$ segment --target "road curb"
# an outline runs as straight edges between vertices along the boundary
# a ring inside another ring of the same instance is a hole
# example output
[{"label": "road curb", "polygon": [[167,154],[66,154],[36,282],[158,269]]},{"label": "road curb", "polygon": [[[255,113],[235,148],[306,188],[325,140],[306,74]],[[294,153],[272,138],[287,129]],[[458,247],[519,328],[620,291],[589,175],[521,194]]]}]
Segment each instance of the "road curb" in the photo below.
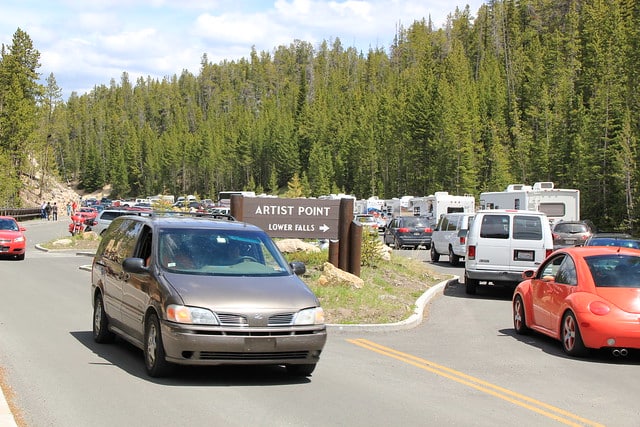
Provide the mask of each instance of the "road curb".
[{"label": "road curb", "polygon": [[453,276],[452,278],[441,282],[431,287],[416,300],[414,312],[409,318],[399,322],[383,324],[327,324],[327,329],[330,331],[366,332],[367,331],[393,331],[410,329],[419,325],[423,319],[424,309],[435,295],[441,293],[447,284],[458,281],[459,276]]}]

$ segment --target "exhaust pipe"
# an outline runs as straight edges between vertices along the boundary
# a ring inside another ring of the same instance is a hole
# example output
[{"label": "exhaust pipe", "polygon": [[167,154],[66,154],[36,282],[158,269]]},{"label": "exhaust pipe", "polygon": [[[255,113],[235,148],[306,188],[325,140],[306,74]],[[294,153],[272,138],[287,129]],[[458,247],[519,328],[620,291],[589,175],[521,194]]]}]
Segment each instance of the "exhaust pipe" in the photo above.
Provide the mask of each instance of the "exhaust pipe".
[{"label": "exhaust pipe", "polygon": [[624,357],[628,356],[628,350],[625,348],[621,348],[623,349],[613,349],[612,351],[612,355],[616,357]]}]

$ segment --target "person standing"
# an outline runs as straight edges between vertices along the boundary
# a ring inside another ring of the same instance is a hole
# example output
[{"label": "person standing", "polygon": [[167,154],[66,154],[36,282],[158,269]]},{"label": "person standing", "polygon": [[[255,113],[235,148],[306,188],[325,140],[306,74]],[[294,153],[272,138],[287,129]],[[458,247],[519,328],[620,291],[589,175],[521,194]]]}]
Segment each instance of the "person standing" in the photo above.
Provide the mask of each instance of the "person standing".
[{"label": "person standing", "polygon": [[41,205],[41,218],[44,219],[46,218],[46,202],[43,201]]},{"label": "person standing", "polygon": [[67,201],[66,206],[66,210],[67,216],[71,217],[72,212],[71,208],[72,209],[70,201]]},{"label": "person standing", "polygon": [[52,211],[53,221],[57,221],[58,219],[58,209],[57,202],[54,202],[53,206],[52,207]]},{"label": "person standing", "polygon": [[50,203],[51,202],[47,202],[45,209],[46,216],[47,220],[50,220],[51,218],[51,213],[52,207]]}]

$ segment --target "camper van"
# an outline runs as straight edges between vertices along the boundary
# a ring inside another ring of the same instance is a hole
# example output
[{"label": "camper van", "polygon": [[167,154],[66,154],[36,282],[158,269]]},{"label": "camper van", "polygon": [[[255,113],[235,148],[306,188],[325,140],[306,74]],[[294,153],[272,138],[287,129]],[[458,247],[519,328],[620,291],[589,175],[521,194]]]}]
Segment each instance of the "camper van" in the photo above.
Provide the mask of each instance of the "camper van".
[{"label": "camper van", "polygon": [[553,182],[536,182],[533,186],[518,184],[510,184],[505,191],[495,192],[484,192],[480,194],[480,209],[514,209],[538,211],[545,213],[552,224],[562,221],[580,221],[580,192],[576,189],[556,189]]},{"label": "camper van", "polygon": [[467,213],[473,213],[475,210],[475,198],[470,195],[456,196],[458,195],[451,195],[447,192],[443,191],[424,197],[415,197],[409,200],[410,205],[413,211],[413,215],[426,217],[434,221],[438,221],[442,214],[458,212]]}]

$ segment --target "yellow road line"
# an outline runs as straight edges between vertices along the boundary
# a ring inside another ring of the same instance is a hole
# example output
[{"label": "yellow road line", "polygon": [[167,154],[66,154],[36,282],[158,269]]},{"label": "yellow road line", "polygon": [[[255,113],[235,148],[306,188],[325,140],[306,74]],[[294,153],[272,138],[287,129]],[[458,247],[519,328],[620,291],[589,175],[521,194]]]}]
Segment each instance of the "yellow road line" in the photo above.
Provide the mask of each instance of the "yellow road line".
[{"label": "yellow road line", "polygon": [[471,376],[447,367],[429,361],[364,339],[349,339],[348,342],[372,351],[401,361],[465,385],[527,409],[567,425],[579,427],[581,426],[604,427],[604,424],[597,423],[556,407]]}]

